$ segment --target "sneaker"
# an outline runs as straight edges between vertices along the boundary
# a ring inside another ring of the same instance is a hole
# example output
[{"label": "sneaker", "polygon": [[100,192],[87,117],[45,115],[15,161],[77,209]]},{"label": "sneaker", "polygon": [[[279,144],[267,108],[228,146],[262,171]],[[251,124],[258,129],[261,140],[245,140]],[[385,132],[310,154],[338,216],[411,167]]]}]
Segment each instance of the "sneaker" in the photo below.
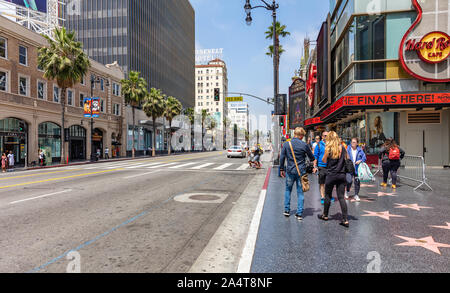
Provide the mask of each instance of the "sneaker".
[{"label": "sneaker", "polygon": [[322,197],[321,201],[321,205],[324,205],[324,199]]},{"label": "sneaker", "polygon": [[303,219],[303,217],[301,215],[297,214],[295,216],[298,221],[302,221]]},{"label": "sneaker", "polygon": [[381,183],[381,185],[379,186],[383,187],[387,187],[387,183],[383,183],[385,182]]},{"label": "sneaker", "polygon": [[392,188],[395,189],[398,187],[396,185],[392,185]]},{"label": "sneaker", "polygon": [[349,200],[348,192],[346,190],[345,193],[345,200]]},{"label": "sneaker", "polygon": [[360,199],[358,195],[356,195],[355,194],[354,199],[356,202],[360,202]]},{"label": "sneaker", "polygon": [[289,217],[290,216],[290,212],[286,211],[285,211],[283,215],[286,217]]}]

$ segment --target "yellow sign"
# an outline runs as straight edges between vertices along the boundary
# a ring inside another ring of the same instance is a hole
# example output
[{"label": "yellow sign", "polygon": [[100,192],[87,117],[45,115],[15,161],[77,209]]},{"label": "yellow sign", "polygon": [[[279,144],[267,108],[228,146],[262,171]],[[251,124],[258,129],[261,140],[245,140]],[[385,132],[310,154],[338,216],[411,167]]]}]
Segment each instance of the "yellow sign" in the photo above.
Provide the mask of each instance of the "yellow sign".
[{"label": "yellow sign", "polygon": [[407,43],[407,51],[416,51],[421,59],[426,62],[434,64],[439,63],[445,60],[449,57],[450,53],[450,37],[446,33],[442,32],[431,32],[423,37],[421,41],[417,42],[414,40],[409,40]]},{"label": "yellow sign", "polygon": [[226,102],[243,102],[243,98],[242,96],[240,97],[228,97],[226,98]]}]

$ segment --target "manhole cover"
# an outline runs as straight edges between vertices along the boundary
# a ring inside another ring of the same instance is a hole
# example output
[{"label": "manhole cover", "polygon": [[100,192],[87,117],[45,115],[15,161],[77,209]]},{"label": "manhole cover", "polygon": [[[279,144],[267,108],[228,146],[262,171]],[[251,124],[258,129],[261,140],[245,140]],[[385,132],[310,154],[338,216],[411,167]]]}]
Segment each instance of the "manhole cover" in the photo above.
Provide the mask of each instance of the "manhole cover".
[{"label": "manhole cover", "polygon": [[195,195],[188,197],[193,200],[206,201],[212,201],[219,200],[220,198],[219,196],[209,195]]},{"label": "manhole cover", "polygon": [[174,198],[174,200],[178,202],[189,203],[201,203],[205,204],[205,203],[209,204],[210,203],[219,204],[223,202],[228,196],[228,194],[220,193],[188,193],[190,194],[185,194],[179,195]]}]

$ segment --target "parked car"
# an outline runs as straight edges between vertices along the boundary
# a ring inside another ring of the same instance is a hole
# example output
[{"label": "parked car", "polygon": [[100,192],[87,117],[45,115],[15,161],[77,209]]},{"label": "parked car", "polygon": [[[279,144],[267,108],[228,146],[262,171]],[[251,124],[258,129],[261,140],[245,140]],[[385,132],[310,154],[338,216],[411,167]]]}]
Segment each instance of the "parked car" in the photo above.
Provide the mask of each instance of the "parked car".
[{"label": "parked car", "polygon": [[244,149],[240,146],[233,146],[229,148],[227,152],[227,157],[229,158],[236,157],[240,158],[244,158],[246,157],[246,153]]}]

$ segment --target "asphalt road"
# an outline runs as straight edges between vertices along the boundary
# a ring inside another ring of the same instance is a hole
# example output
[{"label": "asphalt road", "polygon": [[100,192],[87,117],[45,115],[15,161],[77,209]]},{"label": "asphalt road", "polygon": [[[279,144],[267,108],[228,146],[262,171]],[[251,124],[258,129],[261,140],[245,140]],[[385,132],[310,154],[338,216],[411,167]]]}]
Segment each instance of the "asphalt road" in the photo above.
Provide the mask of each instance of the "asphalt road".
[{"label": "asphalt road", "polygon": [[[225,151],[210,153],[190,154],[171,157],[142,159],[130,161],[68,167],[2,174],[0,176],[0,272],[62,272],[79,267],[81,272],[187,272],[200,254],[253,177],[266,170],[246,169],[247,159],[227,159]],[[177,196],[191,193],[201,195],[182,201]]]}]

